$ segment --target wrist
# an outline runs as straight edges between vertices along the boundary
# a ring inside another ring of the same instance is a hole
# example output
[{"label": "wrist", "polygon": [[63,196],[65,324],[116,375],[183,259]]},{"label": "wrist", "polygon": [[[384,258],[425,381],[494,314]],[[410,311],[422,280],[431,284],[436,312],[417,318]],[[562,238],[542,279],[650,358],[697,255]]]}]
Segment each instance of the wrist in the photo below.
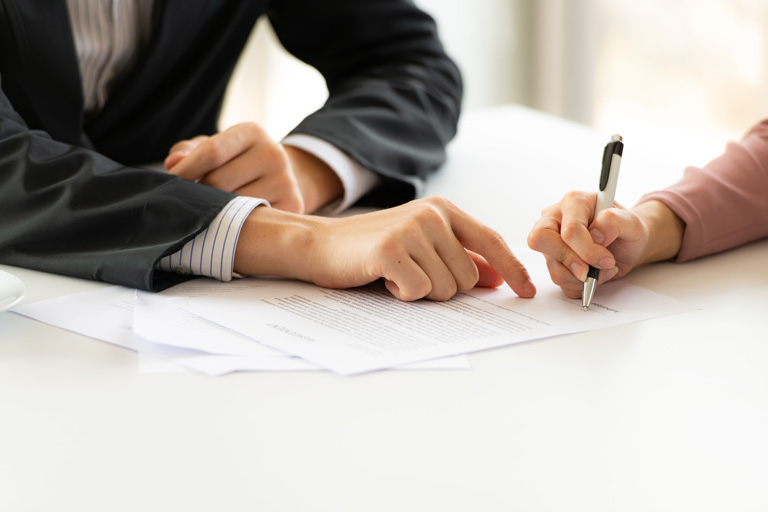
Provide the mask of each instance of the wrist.
[{"label": "wrist", "polygon": [[311,281],[311,268],[309,264],[315,234],[327,220],[319,217],[296,214],[266,207],[260,207],[253,210],[244,223],[235,249],[234,270],[243,275],[278,276],[307,281]]},{"label": "wrist", "polygon": [[679,253],[686,224],[668,207],[660,201],[652,200],[637,205],[633,210],[645,224],[648,231],[648,240],[642,260],[643,264],[672,259]]},{"label": "wrist", "polygon": [[343,185],[335,171],[326,163],[315,155],[294,146],[286,145],[284,147],[303,197],[306,213],[311,213],[328,204],[343,194]]}]

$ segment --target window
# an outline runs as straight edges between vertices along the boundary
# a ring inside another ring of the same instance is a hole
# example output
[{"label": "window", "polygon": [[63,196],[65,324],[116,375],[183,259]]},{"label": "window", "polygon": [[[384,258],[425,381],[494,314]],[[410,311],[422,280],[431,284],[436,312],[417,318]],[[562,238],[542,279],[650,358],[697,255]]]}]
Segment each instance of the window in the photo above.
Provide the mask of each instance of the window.
[{"label": "window", "polygon": [[738,138],[751,126],[768,115],[768,84],[766,80],[768,3],[761,0],[704,1],[692,0],[627,2],[622,0],[596,0],[599,24],[594,63],[594,91],[591,100],[593,107],[591,124],[600,131],[623,131],[641,138],[673,138],[685,145],[687,153],[702,163],[719,154],[727,140]]}]

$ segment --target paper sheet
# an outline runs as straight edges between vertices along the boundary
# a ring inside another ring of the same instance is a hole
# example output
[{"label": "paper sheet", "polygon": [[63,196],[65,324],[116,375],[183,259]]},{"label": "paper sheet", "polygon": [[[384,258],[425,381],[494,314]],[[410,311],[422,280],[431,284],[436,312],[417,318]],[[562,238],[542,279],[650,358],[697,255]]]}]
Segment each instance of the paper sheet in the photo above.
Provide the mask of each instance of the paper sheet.
[{"label": "paper sheet", "polygon": [[149,341],[173,347],[196,350],[212,354],[236,356],[267,357],[284,357],[290,355],[257,342],[241,334],[210,322],[175,306],[174,300],[164,296],[137,290],[132,323],[132,329],[134,333]]},{"label": "paper sheet", "polygon": [[[118,286],[114,286],[42,301],[13,308],[14,312],[58,327],[135,351],[140,352],[140,370],[154,373],[190,370],[212,376],[218,376],[241,371],[316,371],[324,369],[299,358],[262,345],[250,339],[183,311],[177,310],[168,298]],[[401,366],[397,370],[464,370],[469,368],[468,358],[461,356]],[[140,337],[133,329],[137,325],[148,338]]]},{"label": "paper sheet", "polygon": [[535,299],[519,299],[506,285],[494,290],[476,289],[458,295],[448,302],[419,301],[406,303],[393,298],[380,282],[350,290],[325,289],[301,282],[272,278],[252,278],[223,283],[208,279],[193,280],[155,295],[114,287],[78,294],[15,308],[17,313],[172,362],[211,375],[250,370],[306,370],[318,367],[349,375],[417,363],[446,368],[467,367],[466,360],[446,360],[442,358],[553,336],[597,329],[696,310],[693,306],[622,281],[601,285],[589,311],[583,312],[580,300],[570,300],[550,282],[540,256],[517,250],[539,288]]},{"label": "paper sheet", "polygon": [[[691,311],[696,309],[674,299],[620,281],[601,286],[590,310],[584,313],[580,300],[569,300],[554,286],[540,286],[536,299],[520,299],[506,287],[495,290],[474,289],[446,302],[420,301],[406,304],[393,298],[380,283],[349,290],[330,290],[298,282],[256,279],[244,281],[234,290],[222,292],[222,284],[207,280],[188,285],[212,292],[179,300],[177,305],[195,314],[340,374],[349,375],[371,371],[406,363],[460,354],[558,335],[608,327],[673,314]],[[182,286],[170,293],[185,293]]]}]

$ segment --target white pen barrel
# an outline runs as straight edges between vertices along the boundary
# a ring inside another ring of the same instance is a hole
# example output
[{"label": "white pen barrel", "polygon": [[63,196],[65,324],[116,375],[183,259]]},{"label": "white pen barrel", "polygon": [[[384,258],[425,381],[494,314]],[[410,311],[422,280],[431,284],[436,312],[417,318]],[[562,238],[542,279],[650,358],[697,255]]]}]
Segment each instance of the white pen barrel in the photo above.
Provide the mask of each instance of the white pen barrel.
[{"label": "white pen barrel", "polygon": [[595,217],[602,210],[613,207],[614,203],[621,160],[621,155],[613,154],[612,157],[609,176],[605,187],[601,190],[598,193],[595,211]]}]

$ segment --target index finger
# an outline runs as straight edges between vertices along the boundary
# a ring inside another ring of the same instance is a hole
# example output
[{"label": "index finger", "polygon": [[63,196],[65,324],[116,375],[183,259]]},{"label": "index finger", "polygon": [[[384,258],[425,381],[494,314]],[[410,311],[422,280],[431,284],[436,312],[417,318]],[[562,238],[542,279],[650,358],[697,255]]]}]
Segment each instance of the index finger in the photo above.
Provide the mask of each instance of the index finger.
[{"label": "index finger", "polygon": [[465,248],[482,256],[491,266],[507,283],[518,296],[526,298],[533,297],[536,293],[536,289],[526,269],[514,255],[506,243],[498,232],[478,221],[448,201],[444,200],[448,204],[450,213],[449,220],[455,235]]},{"label": "index finger", "polygon": [[562,216],[560,230],[561,238],[573,252],[586,263],[599,267],[604,266],[601,260],[611,256],[609,251],[600,245],[595,243],[589,228],[593,221],[596,198],[596,194],[583,192],[568,192],[561,202]]},{"label": "index finger", "polygon": [[[562,239],[560,229],[561,228],[559,220],[546,216],[539,219],[529,234],[527,241],[530,248],[545,255],[548,261],[553,260],[557,261],[570,270],[574,277],[583,282],[587,278],[588,266]],[[555,275],[550,266],[550,273],[555,281]]]}]

